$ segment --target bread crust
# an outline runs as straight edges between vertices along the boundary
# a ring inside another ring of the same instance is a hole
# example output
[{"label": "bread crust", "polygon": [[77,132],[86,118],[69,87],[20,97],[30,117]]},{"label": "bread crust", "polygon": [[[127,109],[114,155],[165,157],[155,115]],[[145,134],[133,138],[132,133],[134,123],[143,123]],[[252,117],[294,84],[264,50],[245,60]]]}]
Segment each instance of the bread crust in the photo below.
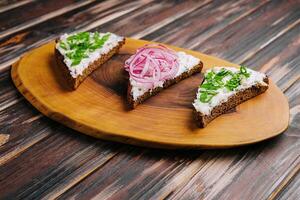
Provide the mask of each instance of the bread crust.
[{"label": "bread crust", "polygon": [[130,108],[133,109],[138,105],[140,104],[150,97],[155,95],[164,89],[165,89],[176,83],[180,82],[180,81],[189,77],[198,72],[202,72],[201,71],[203,67],[203,64],[200,60],[199,64],[195,65],[191,70],[185,72],[173,79],[167,80],[163,85],[163,87],[158,87],[154,88],[151,92],[150,90],[145,93],[136,100],[134,100],[131,92],[132,88],[130,82],[128,83],[127,96],[127,101]]},{"label": "bread crust", "polygon": [[[74,90],[77,89],[80,84],[94,71],[111,58],[114,54],[118,53],[119,49],[122,47],[125,42],[125,37],[123,40],[118,43],[119,44],[106,54],[102,55],[101,56],[100,58],[96,60],[92,63],[84,70],[82,75],[80,75],[75,78],[72,77],[68,68],[64,62],[64,57],[55,47],[55,56],[57,64],[61,72],[65,78],[67,83],[68,87]],[[60,41],[56,40],[56,43]]]},{"label": "bread crust", "polygon": [[[194,111],[194,115],[197,125],[201,128],[202,128],[206,127],[208,123],[209,123],[214,119],[230,110],[234,108],[238,105],[258,95],[263,93],[268,89],[268,85],[256,84],[249,88],[238,92],[234,95],[228,98],[228,100],[217,106],[213,108],[210,115],[204,115],[203,113],[199,112],[194,108],[193,113]],[[269,81],[267,76],[263,81],[269,85]]]}]

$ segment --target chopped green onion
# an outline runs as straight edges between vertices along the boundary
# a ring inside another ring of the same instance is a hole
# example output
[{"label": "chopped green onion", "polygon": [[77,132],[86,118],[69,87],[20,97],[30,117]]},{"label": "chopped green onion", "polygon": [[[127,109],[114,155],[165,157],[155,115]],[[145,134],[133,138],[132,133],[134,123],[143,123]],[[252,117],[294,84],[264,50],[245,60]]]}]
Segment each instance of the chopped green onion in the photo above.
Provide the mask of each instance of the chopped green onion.
[{"label": "chopped green onion", "polygon": [[241,66],[240,69],[240,74],[244,75],[247,79],[250,75],[247,71],[247,68],[245,66]]},{"label": "chopped green onion", "polygon": [[101,48],[109,38],[110,34],[106,34],[100,38],[100,34],[97,32],[94,33],[92,37],[89,32],[81,32],[67,37],[65,42],[61,41],[58,45],[67,52],[65,54],[72,62],[71,66],[75,66],[79,64],[83,58],[88,58],[88,54],[93,52],[97,49]]},{"label": "chopped green onion", "polygon": [[62,49],[67,50],[66,44],[63,42],[61,42],[59,46],[60,46]]},{"label": "chopped green onion", "polygon": [[[226,88],[229,91],[233,91],[241,85],[242,78],[246,78],[250,77],[250,73],[248,72],[246,67],[242,66],[241,65],[239,72],[233,73],[232,71],[228,70],[225,68],[223,68],[217,73],[213,71],[208,72],[205,76],[205,80],[203,84],[200,87],[200,95],[199,100],[204,103],[207,103],[211,101],[211,99],[219,93],[218,90],[222,88]],[[230,79],[226,81],[222,80],[226,77],[230,77]]]}]

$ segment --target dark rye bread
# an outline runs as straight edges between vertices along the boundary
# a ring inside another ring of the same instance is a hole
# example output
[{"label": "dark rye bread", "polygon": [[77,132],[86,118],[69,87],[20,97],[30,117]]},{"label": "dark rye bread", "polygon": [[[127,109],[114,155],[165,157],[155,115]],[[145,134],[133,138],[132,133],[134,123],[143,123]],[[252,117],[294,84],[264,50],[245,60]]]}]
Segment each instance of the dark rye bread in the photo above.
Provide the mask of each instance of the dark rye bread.
[{"label": "dark rye bread", "polygon": [[127,100],[130,108],[134,108],[150,97],[155,95],[164,89],[169,87],[170,86],[179,82],[184,79],[185,79],[198,72],[202,72],[201,71],[203,67],[203,64],[200,60],[199,64],[195,65],[193,68],[188,71],[185,72],[173,79],[167,80],[163,85],[163,87],[157,87],[152,90],[150,90],[145,93],[136,100],[134,100],[132,95],[131,92],[132,87],[129,81],[129,84],[128,82],[127,96]]},{"label": "dark rye bread", "polygon": [[[264,85],[258,84],[256,84],[249,88],[238,92],[234,95],[228,98],[228,100],[217,106],[213,108],[210,115],[204,115],[203,113],[199,112],[194,108],[194,114],[197,124],[200,128],[202,128],[206,127],[208,123],[209,123],[214,119],[219,116],[234,108],[238,105],[260,94],[265,92],[268,88],[269,87]],[[268,77],[266,77],[263,81],[268,84],[269,82]]]},{"label": "dark rye bread", "polygon": [[[72,77],[68,68],[64,62],[64,57],[55,47],[55,56],[57,64],[59,67],[59,69],[64,77],[65,77],[67,83],[70,88],[74,90],[83,82],[88,75],[89,75],[95,70],[111,58],[114,54],[118,53],[119,49],[122,47],[125,42],[125,37],[123,40],[119,42],[117,46],[112,49],[111,51],[106,54],[102,55],[99,59],[96,60],[92,63],[84,70],[82,75],[80,75],[75,78]],[[60,41],[56,40],[56,43]]]}]

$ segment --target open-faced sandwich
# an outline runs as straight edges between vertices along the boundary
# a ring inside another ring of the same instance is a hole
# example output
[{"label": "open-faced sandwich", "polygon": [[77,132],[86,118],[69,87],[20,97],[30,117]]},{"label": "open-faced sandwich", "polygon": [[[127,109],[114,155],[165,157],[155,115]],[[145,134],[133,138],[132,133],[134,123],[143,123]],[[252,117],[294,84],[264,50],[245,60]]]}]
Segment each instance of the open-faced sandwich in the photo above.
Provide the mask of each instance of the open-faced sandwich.
[{"label": "open-faced sandwich", "polygon": [[268,89],[268,78],[265,74],[249,69],[245,67],[241,66],[240,68],[228,67],[215,67],[206,71],[204,79],[202,83],[199,87],[196,97],[193,104],[195,116],[199,127],[204,127],[210,122],[217,117],[225,113],[243,102],[252,98],[264,92]]},{"label": "open-faced sandwich", "polygon": [[129,80],[127,94],[127,99],[130,107],[135,108],[136,106],[165,88],[182,80],[188,77],[197,72],[201,72],[203,65],[201,61],[197,58],[191,55],[189,55],[181,51],[177,52],[162,45],[152,44],[138,49],[136,53],[129,58],[125,63],[125,69],[129,74]]},{"label": "open-faced sandwich", "polygon": [[84,79],[96,69],[104,63],[111,57],[118,52],[118,51],[125,42],[125,38],[119,36],[112,33],[84,32],[72,34],[69,35],[67,34],[62,35],[56,42],[55,51],[55,56],[59,67],[63,75],[66,79],[68,84],[72,89],[76,89]]}]

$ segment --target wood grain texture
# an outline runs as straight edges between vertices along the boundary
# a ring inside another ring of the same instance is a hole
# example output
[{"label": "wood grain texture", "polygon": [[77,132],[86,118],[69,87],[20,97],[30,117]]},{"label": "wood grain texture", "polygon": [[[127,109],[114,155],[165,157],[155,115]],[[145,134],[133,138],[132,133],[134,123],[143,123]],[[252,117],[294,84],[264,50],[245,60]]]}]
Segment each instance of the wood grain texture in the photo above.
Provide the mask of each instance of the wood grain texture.
[{"label": "wood grain texture", "polygon": [[0,134],[0,146],[6,143],[9,139],[9,135],[7,134]]},{"label": "wood grain texture", "polygon": [[[16,57],[20,56],[23,53],[46,42],[54,39],[57,35],[76,30],[88,29],[114,32],[126,36],[131,36],[127,33],[131,32],[137,29],[141,30],[158,22],[167,17],[172,17],[180,8],[182,13],[195,7],[197,8],[206,2],[184,1],[178,3],[171,1],[164,1],[163,4],[155,6],[158,2],[148,1],[133,1],[129,2],[119,1],[111,1],[107,2],[105,1],[87,8],[80,8],[32,27],[11,36],[5,39],[0,40],[0,49],[3,54],[0,53],[0,61],[3,61],[0,65],[0,71],[8,68],[9,65],[16,61]],[[157,16],[155,20],[149,20],[144,22],[144,17],[145,15]],[[125,27],[128,20],[130,20],[132,24],[131,29],[122,29],[120,32],[120,27]],[[118,26],[114,26],[117,21],[121,21]],[[137,21],[132,19],[132,15],[136,16]],[[146,7],[152,8],[148,10],[143,9]],[[184,3],[185,7],[179,7]],[[105,26],[102,24],[108,24]],[[17,46],[20,48],[15,48]]]},{"label": "wood grain texture", "polygon": [[[54,43],[50,43],[30,52],[12,67],[12,77],[16,86],[29,102],[44,114],[49,117],[83,133],[99,138],[152,147],[167,147],[172,148],[189,147],[212,148],[238,146],[258,142],[276,136],[287,128],[289,115],[287,101],[278,88],[270,81],[268,91],[238,106],[236,112],[220,116],[203,129],[199,129],[193,121],[191,105],[198,87],[201,80],[200,75],[180,82],[148,100],[130,112],[126,107],[125,99],[126,87],[126,78],[124,74],[123,64],[125,59],[139,48],[151,42],[127,38],[125,44],[119,52],[120,56],[116,55],[113,60],[100,67],[75,91],[71,92],[67,89],[59,67],[55,63],[55,57],[53,53]],[[197,57],[202,61],[205,70],[215,66],[236,66],[236,65],[200,53],[173,47],[176,51],[184,51]],[[270,122],[269,113],[275,117]],[[139,118],[139,125],[135,126]],[[160,123],[167,120],[169,123]],[[152,113],[150,115],[144,113]]]},{"label": "wood grain texture", "polygon": [[[64,13],[75,9],[86,5],[96,0],[76,1],[69,1],[63,2],[63,1],[59,3],[58,2],[54,2],[50,1],[42,1],[46,4],[41,6],[39,2],[37,9],[34,5],[25,5],[29,7],[27,8],[20,8],[20,10],[16,9],[15,13],[12,11],[8,12],[8,16],[4,15],[6,14],[5,12],[2,17],[0,14],[1,19],[2,18],[6,19],[11,19],[10,15],[9,14],[16,15],[16,13],[20,14],[21,19],[19,20],[21,21],[23,20],[22,15],[23,17],[22,12],[19,11],[22,9],[25,15],[24,18],[27,20],[23,23],[13,20],[14,23],[8,20],[1,20],[8,23],[1,24],[2,30],[0,33],[0,38],[3,38],[17,32],[45,21],[52,18],[60,15]],[[42,8],[46,8],[45,9],[44,13]],[[66,5],[64,6],[62,8],[62,5]],[[26,13],[27,15],[29,17],[26,17]],[[11,28],[8,26],[12,26]],[[30,13],[30,15],[27,14]]]},{"label": "wood grain texture", "polygon": [[35,0],[2,0],[0,3],[0,13],[5,12],[18,7],[22,6],[31,2]]},{"label": "wood grain texture", "polygon": [[[170,13],[165,21],[163,17],[149,25],[150,30],[133,33],[136,35],[151,35],[151,39],[191,49],[193,43],[201,43],[215,34],[222,36],[227,27],[231,29],[238,23],[241,30],[251,24],[246,33],[234,35],[238,41],[246,40],[256,45],[240,45],[230,42],[226,43],[226,37],[221,41],[226,45],[222,50],[214,49],[211,54],[222,56],[223,59],[238,58],[231,61],[238,63],[243,62],[252,68],[264,70],[273,78],[289,99],[291,117],[290,128],[281,137],[276,140],[244,148],[222,151],[211,151],[165,152],[127,146],[119,150],[112,150],[108,147],[98,148],[99,151],[110,150],[117,154],[114,159],[122,159],[133,152],[137,152],[133,160],[124,160],[123,167],[128,163],[131,167],[114,177],[118,170],[110,174],[108,182],[100,178],[115,168],[120,169],[114,162],[109,162],[93,171],[93,168],[87,168],[81,174],[93,173],[76,184],[71,181],[67,186],[74,185],[68,191],[61,195],[62,199],[75,196],[82,200],[100,194],[112,198],[120,194],[115,189],[120,187],[124,197],[173,198],[172,194],[177,193],[204,165],[208,170],[211,166],[214,170],[202,171],[204,176],[213,176],[213,186],[205,187],[207,179],[199,179],[203,184],[188,194],[220,198],[219,193],[232,194],[246,192],[248,199],[258,199],[254,197],[266,197],[274,191],[283,190],[289,182],[291,172],[295,170],[295,153],[299,152],[299,97],[299,61],[297,52],[299,51],[299,32],[297,22],[294,17],[296,10],[285,7],[285,12],[280,12],[280,6],[285,2],[287,7],[291,2],[295,8],[297,1],[280,1],[264,2],[243,0],[232,3],[220,3],[210,2],[191,12],[191,17],[185,18],[178,13]],[[8,63],[12,63],[11,59],[16,59],[22,52],[40,45],[50,40],[71,27],[75,30],[79,27],[83,28],[91,22],[92,27],[103,24],[111,24],[110,20],[116,18],[118,12],[124,15],[118,19],[125,21],[130,15],[123,12],[128,10],[126,6],[110,6],[112,1],[99,2],[99,6],[83,7],[49,20],[49,26],[47,26],[48,21],[31,27],[17,33],[6,39],[8,46],[1,46],[1,66],[5,66],[5,73],[0,73],[1,81],[0,85],[1,101],[12,102],[8,107],[3,103],[3,109],[0,114],[0,133],[15,135],[16,139],[10,140],[0,148],[2,155],[11,150],[24,149],[5,163],[16,162],[4,170],[12,170],[9,183],[14,189],[9,193],[0,192],[0,198],[18,196],[22,195],[25,189],[36,194],[30,196],[39,199],[50,193],[58,188],[64,192],[64,185],[59,176],[53,177],[47,187],[32,187],[37,190],[30,190],[30,185],[40,185],[39,179],[47,175],[42,172],[49,172],[45,166],[34,168],[37,175],[26,177],[27,162],[37,162],[45,157],[45,153],[34,154],[42,146],[35,147],[41,143],[46,148],[50,143],[52,137],[59,137],[52,146],[59,141],[64,139],[63,135],[73,136],[69,140],[89,144],[86,148],[93,144],[94,140],[86,136],[73,134],[71,130],[64,128],[59,131],[54,128],[60,125],[39,115],[37,111],[23,99],[14,101],[20,97],[13,86],[8,73]],[[62,158],[76,154],[76,149],[65,151],[60,147],[55,154],[60,156],[50,170],[54,170],[66,161]],[[249,179],[247,175],[252,176],[251,170],[255,170],[255,164],[259,164],[260,173],[256,175],[260,182],[251,188],[249,184]],[[223,170],[222,163],[232,161],[232,165],[223,173],[222,184],[212,175],[219,170]],[[135,22],[142,27],[144,18],[142,13],[147,11],[148,6],[143,6],[138,9],[130,12],[141,12],[140,18]],[[297,187],[291,187],[283,197],[292,199],[297,197]],[[143,175],[143,166],[153,166],[147,173],[146,178],[134,176],[137,171]],[[38,141],[40,133],[44,128],[48,136]],[[274,20],[260,20],[265,14],[274,16]],[[25,185],[15,177],[24,177],[29,184]],[[255,12],[261,16],[251,22],[251,18]],[[133,8],[137,4],[142,5],[139,0],[133,4],[129,4],[129,8]],[[274,27],[281,19],[285,20],[286,23]],[[273,31],[259,37],[259,30],[263,33],[269,30]],[[25,173],[14,173],[17,167]],[[5,186],[2,181],[0,173],[0,188]],[[155,163],[165,163],[159,167],[155,167]],[[232,53],[236,49],[234,53],[226,54],[228,47]],[[169,2],[174,5],[183,1]],[[273,5],[270,9],[266,9],[266,5]],[[75,159],[69,166],[77,164]],[[109,25],[106,30],[114,31]],[[234,6],[238,4],[242,12]],[[49,159],[54,158],[49,151]],[[65,174],[73,175],[65,169]],[[238,184],[246,186],[242,190]],[[243,48],[250,53],[244,54]],[[162,20],[165,26],[159,25]],[[269,33],[275,37],[267,37]],[[210,9],[204,9],[213,4]],[[237,173],[231,173],[234,168]],[[107,11],[101,9],[106,6]],[[176,17],[172,22],[172,15]],[[125,36],[127,30],[123,29]],[[25,152],[27,157],[22,157]],[[98,141],[102,144],[107,142]],[[269,156],[274,163],[270,162]],[[212,183],[207,181],[208,186]],[[213,15],[204,13],[215,13]],[[251,36],[256,33],[256,37]],[[246,169],[246,174],[242,175]]]},{"label": "wood grain texture", "polygon": [[[282,31],[289,30],[290,25],[296,26],[295,22],[299,22],[300,15],[298,11],[300,7],[299,1],[290,1],[287,3],[283,1],[270,1],[248,15],[240,19],[235,23],[228,26],[224,29],[194,47],[193,49],[201,51],[205,53],[210,54],[232,61],[238,61],[242,62],[246,57],[259,50],[261,46],[261,41],[256,38],[261,38],[266,44],[275,37]],[[239,43],[235,42],[237,37],[239,39]]]},{"label": "wood grain texture", "polygon": [[20,26],[24,27],[24,24],[31,22],[38,19],[39,18],[44,18],[44,15],[51,15],[51,12],[55,11],[63,7],[68,7],[71,5],[76,3],[76,1],[72,0],[66,0],[58,1],[50,0],[48,1],[41,1],[43,2],[33,1],[31,2],[17,7],[13,9],[8,12],[0,13],[0,24],[1,30],[0,35],[5,31],[12,31],[8,29],[11,29]]},{"label": "wood grain texture", "polygon": [[18,102],[22,96],[17,93],[14,89],[14,87],[12,84],[11,78],[8,75],[10,74],[7,72],[3,72],[5,73],[1,73],[0,78],[1,76],[0,80],[1,86],[2,86],[0,90],[0,111],[4,110],[5,109]]},{"label": "wood grain texture", "polygon": [[0,60],[1,61],[0,68],[0,72],[2,72],[9,69],[10,65],[18,59],[20,55],[29,49],[33,48],[45,43],[47,41],[55,39],[58,35],[56,34],[62,34],[65,32],[70,32],[79,29],[88,25],[92,27],[99,25],[120,16],[133,11],[138,8],[147,5],[148,1],[136,1],[128,3],[121,1],[113,0],[115,1],[110,1],[98,2],[84,6],[66,13],[63,15],[54,18],[44,23],[39,23],[38,25],[31,27],[12,35],[12,36],[2,39],[3,43],[1,42],[0,48],[3,56]]},{"label": "wood grain texture", "polygon": [[200,44],[208,38],[222,30],[226,27],[240,20],[244,17],[254,12],[269,2],[267,1],[228,1],[224,2],[218,1],[214,1],[190,13],[171,23],[165,25],[155,32],[149,33],[143,36],[143,39],[150,40],[167,43],[182,47],[191,49],[198,44]]},{"label": "wood grain texture", "polygon": [[[296,177],[292,178],[291,182],[288,185],[280,194],[277,198],[282,200],[289,199],[295,199],[299,198],[300,194],[300,189],[299,191],[300,185],[300,174],[298,170],[298,175]],[[300,167],[298,167],[299,171],[300,169],[299,169]]]},{"label": "wood grain texture", "polygon": [[[32,147],[29,151],[27,150],[11,162],[4,164],[1,168],[1,180],[6,179],[6,184],[3,184],[1,188],[1,195],[4,199],[9,198],[19,199],[30,198],[35,198],[44,197],[48,199],[58,195],[84,178],[111,158],[115,154],[113,148],[110,144],[101,143],[93,141],[89,138],[81,138],[81,140],[74,140],[74,137],[69,134],[64,134],[65,128],[52,126],[50,131],[47,132],[53,135],[45,139]],[[16,193],[17,188],[13,185],[22,185],[22,192]],[[14,168],[17,163],[24,163],[18,169]],[[11,179],[11,173],[18,174],[18,175]],[[31,155],[32,159],[31,161],[27,161],[28,155]],[[37,178],[40,181],[32,181]],[[116,146],[115,151],[119,148]],[[17,178],[19,177],[24,177],[21,179]],[[55,191],[53,188],[55,185]]]},{"label": "wood grain texture", "polygon": [[295,82],[300,78],[299,70],[298,66],[299,60],[298,56],[300,52],[299,44],[300,38],[299,32],[300,30],[300,25],[294,27],[280,37],[270,44],[266,45],[263,49],[258,51],[251,57],[242,64],[249,66],[251,66],[255,69],[261,68],[262,71],[268,74],[272,74],[272,78],[276,81],[278,85],[282,90],[286,90]]}]

